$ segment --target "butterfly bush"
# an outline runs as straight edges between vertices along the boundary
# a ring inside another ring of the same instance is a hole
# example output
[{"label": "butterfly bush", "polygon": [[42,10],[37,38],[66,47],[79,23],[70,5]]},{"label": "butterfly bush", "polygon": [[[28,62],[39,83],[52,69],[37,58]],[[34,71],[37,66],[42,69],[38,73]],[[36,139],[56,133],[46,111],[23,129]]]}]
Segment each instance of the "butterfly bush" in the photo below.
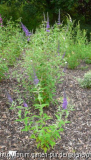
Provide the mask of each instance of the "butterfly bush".
[{"label": "butterfly bush", "polygon": [[[47,23],[46,30],[42,28],[34,34],[32,40],[31,38],[30,44],[27,44],[28,48],[30,47],[31,48],[27,50],[22,63],[22,67],[24,67],[25,71],[27,74],[28,78],[28,82],[27,83],[25,78],[21,78],[26,81],[24,83],[23,83],[27,93],[28,93],[30,98],[32,94],[33,99],[32,108],[33,106],[35,110],[37,109],[38,110],[37,115],[33,115],[35,114],[31,112],[31,107],[27,105],[27,104],[23,99],[23,119],[21,116],[22,110],[22,106],[15,107],[19,109],[18,116],[20,117],[16,121],[24,122],[25,123],[24,127],[21,131],[32,131],[31,133],[31,137],[29,138],[35,139],[37,144],[37,148],[43,149],[45,153],[46,151],[50,149],[50,145],[52,148],[56,143],[56,139],[61,138],[60,136],[60,132],[63,132],[63,128],[62,126],[70,122],[66,120],[68,115],[69,109],[69,103],[68,105],[65,89],[64,90],[64,95],[62,104],[56,103],[57,102],[54,97],[56,93],[56,85],[58,81],[60,84],[61,76],[63,73],[61,67],[63,64],[65,53],[65,49],[62,42],[62,33],[60,33],[53,31],[53,35],[46,33],[51,31],[51,29],[49,25],[49,18],[47,13]],[[58,108],[56,113],[55,114],[55,124],[54,122],[50,124],[46,121],[52,119],[52,117],[48,116],[45,112],[44,107],[51,107],[50,104],[55,104]],[[29,32],[23,24],[22,23],[22,27],[27,37]],[[63,46],[63,50],[61,47],[61,52],[60,51],[60,45]],[[61,43],[59,43],[58,35],[61,40],[60,40]],[[62,57],[60,52],[64,53]],[[64,117],[64,112],[65,114],[65,120],[63,119]],[[60,15],[59,17],[59,23],[60,21]],[[59,28],[58,25],[57,28]],[[30,84],[35,84],[33,85]]]}]

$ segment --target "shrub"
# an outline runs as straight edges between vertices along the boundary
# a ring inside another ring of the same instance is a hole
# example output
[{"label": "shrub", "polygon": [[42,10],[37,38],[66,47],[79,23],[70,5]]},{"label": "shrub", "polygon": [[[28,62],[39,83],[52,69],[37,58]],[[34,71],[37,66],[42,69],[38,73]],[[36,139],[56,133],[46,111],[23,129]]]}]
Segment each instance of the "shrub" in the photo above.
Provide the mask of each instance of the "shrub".
[{"label": "shrub", "polygon": [[[15,23],[11,20],[7,22],[7,26],[0,27],[0,55],[7,63],[7,65],[14,65],[14,64],[16,60],[16,58],[18,58],[20,56],[23,49],[25,45],[23,44],[26,44],[26,38],[24,41],[23,34],[22,35],[21,30],[19,22]],[[20,21],[19,19],[18,21]]]},{"label": "shrub", "polygon": [[87,88],[91,88],[91,71],[90,71],[86,73],[85,74],[83,79],[79,79],[81,78],[77,79],[81,87]]}]

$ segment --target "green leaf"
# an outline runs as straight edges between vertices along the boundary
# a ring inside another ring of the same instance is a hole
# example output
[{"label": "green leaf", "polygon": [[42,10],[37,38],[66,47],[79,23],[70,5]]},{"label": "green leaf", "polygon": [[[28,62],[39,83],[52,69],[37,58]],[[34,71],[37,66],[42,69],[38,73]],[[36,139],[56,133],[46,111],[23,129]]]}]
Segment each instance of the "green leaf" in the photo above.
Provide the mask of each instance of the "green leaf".
[{"label": "green leaf", "polygon": [[45,153],[47,152],[47,148],[46,147],[44,148],[43,149]]},{"label": "green leaf", "polygon": [[57,132],[56,131],[56,136],[60,138],[60,134]]},{"label": "green leaf", "polygon": [[40,116],[35,115],[31,117],[35,118],[34,117],[40,118]]},{"label": "green leaf", "polygon": [[38,149],[41,145],[39,142],[37,145],[37,147]]},{"label": "green leaf", "polygon": [[36,139],[36,137],[33,133],[30,137],[31,138]]},{"label": "green leaf", "polygon": [[48,143],[44,144],[46,145],[48,149],[50,148]]},{"label": "green leaf", "polygon": [[62,128],[60,128],[59,131],[63,132],[65,130]]},{"label": "green leaf", "polygon": [[24,108],[22,106],[17,106],[16,108],[20,109]]},{"label": "green leaf", "polygon": [[14,121],[20,121],[18,122],[23,121],[25,120],[22,119],[17,119]]},{"label": "green leaf", "polygon": [[59,116],[55,114],[55,116],[58,118],[56,119],[60,119],[60,116]]},{"label": "green leaf", "polygon": [[25,126],[25,128],[20,131],[28,131],[30,126]]},{"label": "green leaf", "polygon": [[24,117],[24,122],[26,126],[30,117],[26,117],[25,119]]},{"label": "green leaf", "polygon": [[14,109],[16,109],[12,107],[8,108],[12,110]]},{"label": "green leaf", "polygon": [[65,121],[65,123],[72,123],[69,121]]},{"label": "green leaf", "polygon": [[55,142],[53,141],[51,141],[50,144],[52,147],[52,149],[55,144]]},{"label": "green leaf", "polygon": [[29,112],[30,111],[25,111],[24,117],[26,117],[26,116]]},{"label": "green leaf", "polygon": [[29,129],[31,130],[35,130],[37,128],[34,126]]},{"label": "green leaf", "polygon": [[19,110],[18,113],[19,118],[21,118],[21,110]]}]

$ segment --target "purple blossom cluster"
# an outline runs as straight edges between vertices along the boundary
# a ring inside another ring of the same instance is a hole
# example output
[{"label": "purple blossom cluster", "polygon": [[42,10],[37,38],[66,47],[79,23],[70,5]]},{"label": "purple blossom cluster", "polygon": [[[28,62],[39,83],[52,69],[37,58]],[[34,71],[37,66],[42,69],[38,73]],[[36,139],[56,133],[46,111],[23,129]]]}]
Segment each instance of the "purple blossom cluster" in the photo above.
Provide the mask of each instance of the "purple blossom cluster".
[{"label": "purple blossom cluster", "polygon": [[[7,98],[10,104],[11,103],[12,104],[14,102],[10,94],[6,92]],[[23,103],[24,107],[28,107],[27,103],[24,101]]]},{"label": "purple blossom cluster", "polygon": [[23,103],[24,107],[28,107],[27,103],[24,101]]},{"label": "purple blossom cluster", "polygon": [[67,104],[68,106],[67,99],[65,91],[65,88],[64,91],[64,95],[62,107],[63,109],[67,109]]},{"label": "purple blossom cluster", "polygon": [[36,74],[34,70],[34,85],[37,85],[39,83],[39,79],[38,79]]},{"label": "purple blossom cluster", "polygon": [[[32,78],[35,86],[36,85],[39,83],[39,80],[36,74],[35,67],[34,69],[33,62],[32,64],[31,62],[33,73]],[[32,60],[30,61],[32,62]]]},{"label": "purple blossom cluster", "polygon": [[23,30],[24,31],[26,36],[28,37],[27,41],[31,40],[30,39],[31,34],[25,25],[24,26],[22,22],[21,21],[21,26]]},{"label": "purple blossom cluster", "polygon": [[65,51],[62,57],[62,60],[65,56],[65,52],[66,53]]},{"label": "purple blossom cluster", "polygon": [[6,93],[8,101],[12,104],[13,102],[13,100],[9,93]]}]

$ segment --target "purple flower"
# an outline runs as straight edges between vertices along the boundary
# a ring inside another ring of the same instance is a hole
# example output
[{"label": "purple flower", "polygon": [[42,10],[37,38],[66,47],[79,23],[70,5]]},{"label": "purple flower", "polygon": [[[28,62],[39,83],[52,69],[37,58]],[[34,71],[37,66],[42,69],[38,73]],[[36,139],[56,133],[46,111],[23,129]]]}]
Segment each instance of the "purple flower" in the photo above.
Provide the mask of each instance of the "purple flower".
[{"label": "purple flower", "polygon": [[[22,22],[21,21],[21,26],[23,30],[24,31],[26,36],[30,37],[31,35],[31,34],[28,29],[27,29],[25,25],[24,26]],[[31,40],[29,39],[29,37],[27,41]]]},{"label": "purple flower", "polygon": [[13,99],[11,98],[10,94],[6,93],[7,95],[8,101],[11,103],[13,103]]},{"label": "purple flower", "polygon": [[65,51],[62,57],[63,60],[64,57],[66,52]]},{"label": "purple flower", "polygon": [[35,74],[34,79],[34,83],[36,86],[39,82],[39,80]]},{"label": "purple flower", "polygon": [[49,27],[50,29],[49,21],[48,12],[47,15],[47,22],[46,31],[49,32],[50,32]]},{"label": "purple flower", "polygon": [[67,109],[67,103],[68,105],[67,100],[65,90],[64,91],[64,97],[62,107],[63,109]]},{"label": "purple flower", "polygon": [[30,38],[28,38],[27,40],[29,43],[30,39]]},{"label": "purple flower", "polygon": [[60,19],[60,8],[59,11],[58,22],[57,24],[60,25],[61,24]]},{"label": "purple flower", "polygon": [[[35,86],[36,85],[39,83],[39,80],[36,74],[36,72],[32,63],[32,68],[33,72],[32,78]],[[30,61],[32,62],[32,60]]]},{"label": "purple flower", "polygon": [[23,102],[24,107],[28,107],[27,103],[25,102]]}]

